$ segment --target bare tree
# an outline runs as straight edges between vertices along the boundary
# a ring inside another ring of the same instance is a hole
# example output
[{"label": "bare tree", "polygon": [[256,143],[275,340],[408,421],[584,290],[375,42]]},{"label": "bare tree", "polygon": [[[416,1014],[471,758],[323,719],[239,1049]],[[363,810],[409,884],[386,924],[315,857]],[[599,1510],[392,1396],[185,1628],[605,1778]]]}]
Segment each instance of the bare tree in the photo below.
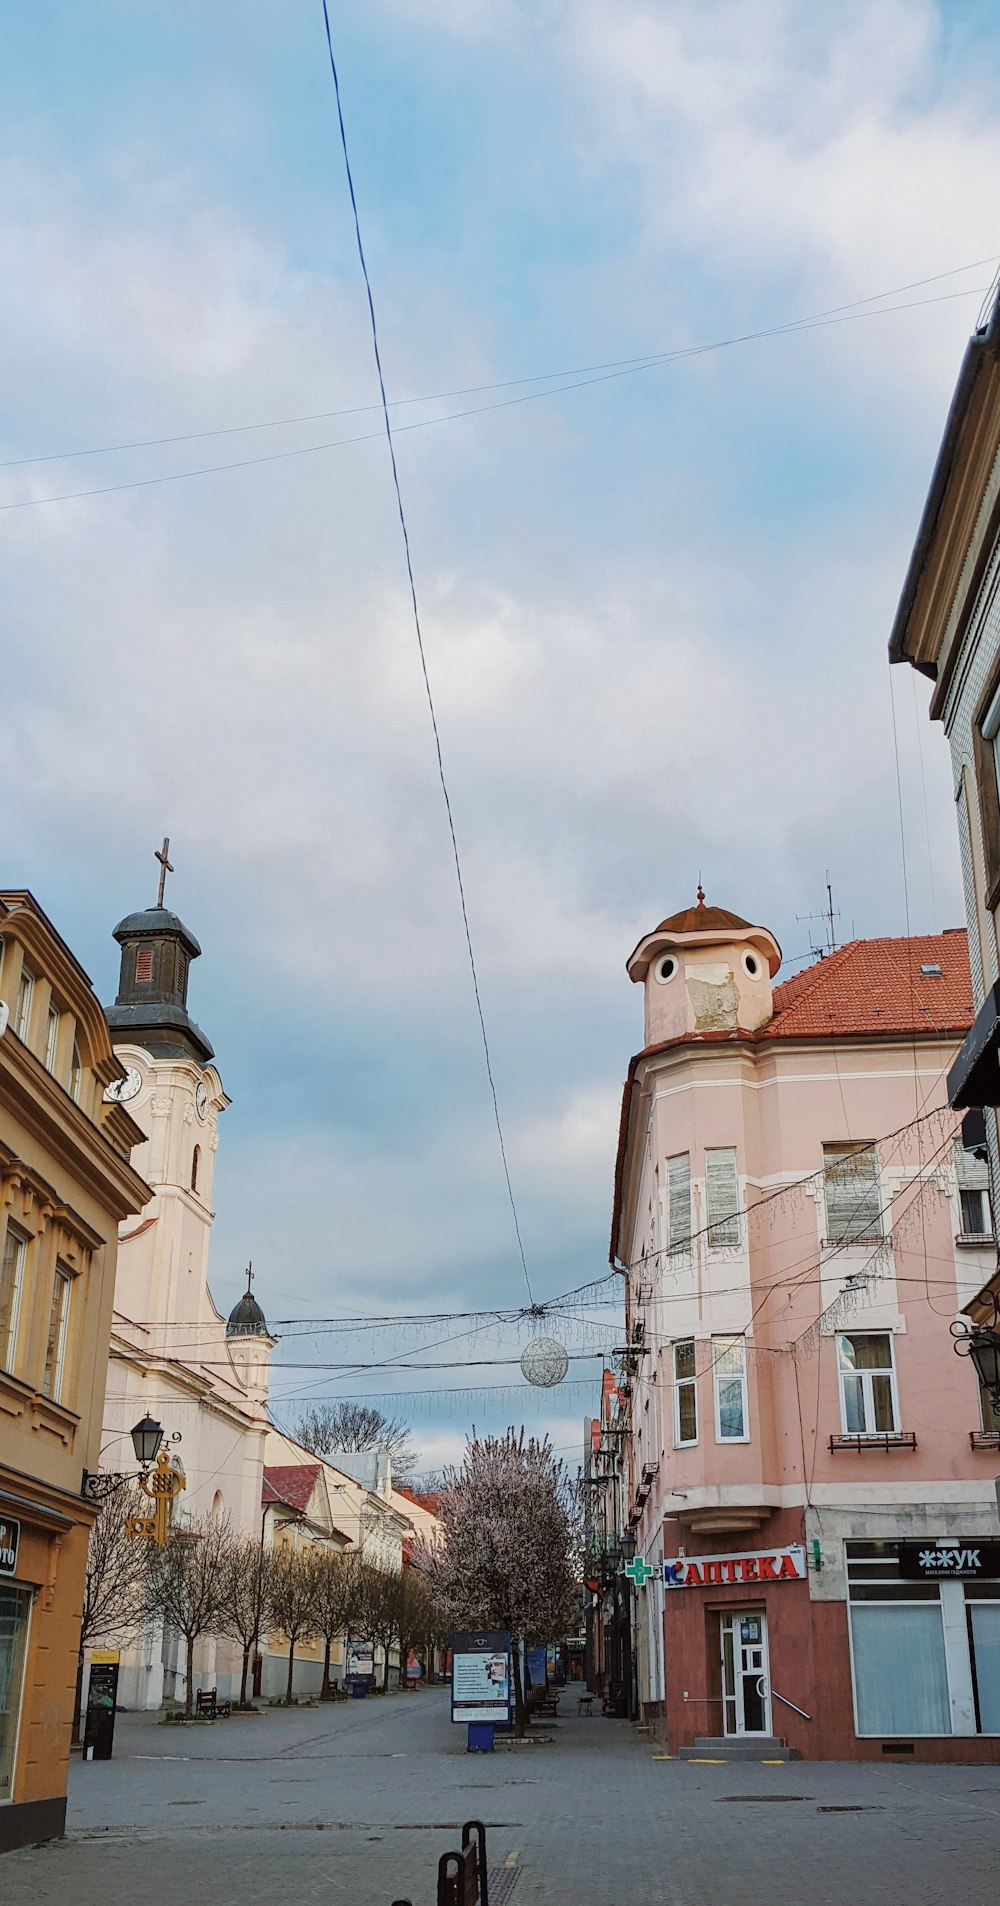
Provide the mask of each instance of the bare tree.
[{"label": "bare tree", "polygon": [[397,1596],[397,1623],[400,1660],[400,1682],[405,1686],[407,1663],[410,1651],[421,1645],[424,1649],[427,1678],[431,1679],[433,1643],[443,1625],[443,1618],[430,1582],[423,1570],[410,1566],[404,1566]]},{"label": "bare tree", "polygon": [[420,1562],[457,1627],[506,1630],[512,1635],[516,1730],[522,1736],[527,1721],[518,1647],[523,1640],[554,1641],[579,1624],[580,1592],[577,1576],[578,1512],[575,1489],[547,1439],[539,1441],[511,1428],[503,1437],[469,1438],[461,1468],[447,1470],[440,1509],[443,1537],[440,1547],[423,1549]]},{"label": "bare tree", "polygon": [[360,1634],[383,1648],[382,1688],[385,1692],[388,1687],[391,1649],[398,1639],[402,1573],[363,1562],[360,1569],[360,1595],[356,1625]]},{"label": "bare tree", "polygon": [[332,1456],[338,1451],[388,1450],[391,1457],[394,1480],[407,1484],[418,1465],[418,1455],[409,1427],[398,1418],[389,1417],[375,1407],[358,1402],[340,1401],[315,1404],[304,1412],[298,1421],[296,1432],[299,1441],[313,1453],[322,1456]]},{"label": "bare tree", "polygon": [[184,1638],[186,1653],[185,1717],[192,1718],[194,1702],[193,1693],[194,1653],[196,1642],[203,1636],[223,1633],[226,1589],[234,1540],[231,1525],[227,1517],[207,1518],[172,1528],[164,1549],[151,1551],[147,1588],[147,1612],[159,1615]]},{"label": "bare tree", "polygon": [[315,1555],[286,1545],[272,1549],[269,1612],[272,1623],[288,1640],[288,1667],[285,1701],[290,1705],[292,1698],[295,1649],[299,1641],[311,1639],[317,1634],[316,1587],[317,1568]]},{"label": "bare tree", "polygon": [[272,1553],[254,1534],[234,1538],[226,1560],[224,1588],[220,1617],[221,1631],[241,1646],[242,1661],[239,1703],[242,1708],[247,1705],[247,1687],[251,1656],[259,1644],[269,1599],[272,1571]]},{"label": "bare tree", "polygon": [[134,1485],[119,1490],[104,1503],[89,1536],[80,1629],[73,1738],[76,1743],[80,1737],[82,1683],[86,1648],[96,1639],[120,1644],[134,1636],[146,1618],[146,1579],[148,1571],[148,1541],[127,1535],[126,1517],[143,1514],[150,1505]]},{"label": "bare tree", "polygon": [[314,1558],[313,1593],[313,1610],[316,1634],[324,1641],[324,1654],[321,1699],[329,1699],[331,1694],[330,1662],[333,1643],[355,1623],[359,1612],[361,1595],[360,1558],[355,1551],[338,1551],[318,1546]]}]

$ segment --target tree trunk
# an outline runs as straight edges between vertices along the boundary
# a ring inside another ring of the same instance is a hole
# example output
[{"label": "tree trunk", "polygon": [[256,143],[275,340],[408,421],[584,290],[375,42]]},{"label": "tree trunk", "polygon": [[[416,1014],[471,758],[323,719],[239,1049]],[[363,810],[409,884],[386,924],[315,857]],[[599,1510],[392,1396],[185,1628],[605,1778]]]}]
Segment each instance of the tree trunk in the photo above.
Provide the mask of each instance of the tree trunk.
[{"label": "tree trunk", "polygon": [[195,1637],[189,1634],[186,1638],[186,1683],[185,1706],[185,1719],[193,1719],[194,1697],[193,1682]]},{"label": "tree trunk", "polygon": [[389,1676],[389,1667],[390,1645],[388,1641],[383,1644],[384,1648],[384,1661],[383,1668],[382,1689],[383,1693],[388,1692]]},{"label": "tree trunk", "polygon": [[286,1688],[286,1705],[290,1705],[292,1701],[294,1657],[295,1641],[291,1636],[289,1642],[288,1669]]},{"label": "tree trunk", "polygon": [[251,1649],[252,1643],[247,1642],[243,1647],[240,1695],[240,1706],[244,1708],[247,1704],[247,1687]]},{"label": "tree trunk", "polygon": [[82,1729],[82,1689],[84,1669],[84,1651],[81,1646],[78,1656],[76,1678],[72,1745],[79,1745],[81,1741]]},{"label": "tree trunk", "polygon": [[520,1649],[519,1641],[512,1636],[512,1665],[515,1705],[515,1729],[517,1738],[524,1738],[527,1725],[527,1718],[521,1672]]},{"label": "tree trunk", "polygon": [[321,1700],[329,1700],[331,1696],[330,1673],[330,1664],[332,1641],[331,1636],[326,1636],[325,1641],[321,1696]]}]

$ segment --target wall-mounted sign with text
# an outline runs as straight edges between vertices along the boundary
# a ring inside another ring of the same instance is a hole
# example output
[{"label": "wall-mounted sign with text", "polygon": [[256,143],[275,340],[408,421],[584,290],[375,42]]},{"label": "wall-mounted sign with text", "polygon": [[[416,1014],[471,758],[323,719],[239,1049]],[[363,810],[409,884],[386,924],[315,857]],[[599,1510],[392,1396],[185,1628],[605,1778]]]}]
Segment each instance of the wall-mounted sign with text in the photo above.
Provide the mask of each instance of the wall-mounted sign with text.
[{"label": "wall-mounted sign with text", "polygon": [[805,1550],[801,1545],[790,1545],[784,1548],[719,1556],[703,1556],[664,1558],[663,1580],[669,1588],[756,1584],[806,1579],[807,1573]]},{"label": "wall-mounted sign with text", "polygon": [[17,1567],[20,1532],[20,1523],[16,1520],[0,1517],[0,1575],[14,1575]]},{"label": "wall-mounted sign with text", "polygon": [[1000,1542],[972,1539],[902,1542],[898,1546],[899,1574],[904,1580],[970,1580],[1000,1578]]}]

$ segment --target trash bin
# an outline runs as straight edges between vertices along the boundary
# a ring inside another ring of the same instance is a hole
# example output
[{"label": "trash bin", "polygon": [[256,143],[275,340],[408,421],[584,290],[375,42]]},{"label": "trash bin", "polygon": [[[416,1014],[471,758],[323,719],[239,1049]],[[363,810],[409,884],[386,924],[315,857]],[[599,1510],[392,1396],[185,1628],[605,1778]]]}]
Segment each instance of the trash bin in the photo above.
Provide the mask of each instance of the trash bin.
[{"label": "trash bin", "polygon": [[359,1677],[352,1680],[351,1691],[352,1698],[362,1699],[367,1695],[368,1689],[368,1681]]},{"label": "trash bin", "polygon": [[467,1723],[468,1729],[467,1752],[495,1752],[494,1739],[494,1723]]}]

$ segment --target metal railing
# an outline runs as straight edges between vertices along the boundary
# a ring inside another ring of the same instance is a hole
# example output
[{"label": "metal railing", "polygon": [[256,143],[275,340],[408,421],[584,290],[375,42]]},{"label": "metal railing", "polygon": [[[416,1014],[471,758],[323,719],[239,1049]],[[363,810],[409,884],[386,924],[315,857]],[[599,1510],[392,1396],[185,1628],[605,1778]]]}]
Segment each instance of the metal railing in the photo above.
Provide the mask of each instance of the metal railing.
[{"label": "metal railing", "polygon": [[779,1701],[806,1720],[811,1722],[812,1716],[799,1706],[788,1698],[783,1695],[777,1690],[772,1685],[770,1691],[773,1698]]},{"label": "metal railing", "polygon": [[[489,1906],[489,1895],[486,1850],[486,1830],[483,1822],[474,1819],[463,1824],[461,1850],[449,1851],[441,1856],[438,1863],[436,1906]],[[411,1902],[405,1899],[392,1902],[392,1906],[411,1906]]]}]

